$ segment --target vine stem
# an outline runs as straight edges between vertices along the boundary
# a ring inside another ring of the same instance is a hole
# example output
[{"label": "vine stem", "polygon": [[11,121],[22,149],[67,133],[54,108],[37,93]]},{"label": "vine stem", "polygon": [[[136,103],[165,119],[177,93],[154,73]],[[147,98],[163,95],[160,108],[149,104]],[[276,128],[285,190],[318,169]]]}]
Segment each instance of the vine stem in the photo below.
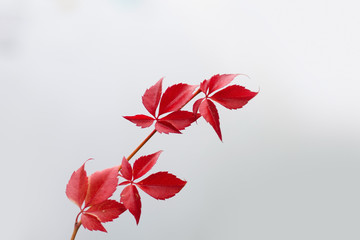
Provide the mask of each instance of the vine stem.
[{"label": "vine stem", "polygon": [[73,233],[71,237],[71,240],[74,240],[79,229],[82,224],[81,225],[81,221],[75,223]]},{"label": "vine stem", "polygon": [[[129,161],[144,145],[148,142],[157,131],[155,128],[136,148],[126,159]],[[76,235],[79,229],[82,224],[81,221],[77,222],[76,220],[71,240],[75,240]],[[186,103],[177,110],[180,110],[187,104],[196,96],[202,91],[199,88]],[[120,165],[119,170],[120,172],[121,166],[121,165]]]},{"label": "vine stem", "polygon": [[158,130],[154,129],[139,145],[127,158],[128,161],[143,147],[151,138],[157,131]]}]

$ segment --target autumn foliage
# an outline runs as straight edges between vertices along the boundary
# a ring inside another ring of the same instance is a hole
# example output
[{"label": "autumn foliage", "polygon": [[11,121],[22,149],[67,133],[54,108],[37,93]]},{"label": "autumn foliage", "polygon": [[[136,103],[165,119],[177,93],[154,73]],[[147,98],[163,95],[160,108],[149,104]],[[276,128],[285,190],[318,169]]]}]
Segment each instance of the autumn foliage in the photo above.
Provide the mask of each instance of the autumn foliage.
[{"label": "autumn foliage", "polygon": [[116,189],[118,184],[118,172],[119,166],[117,166],[100,171],[94,173],[88,177],[84,168],[86,161],[79,169],[72,174],[66,189],[66,195],[71,200],[81,209],[77,219],[81,213],[81,221],[84,228],[91,230],[98,230],[107,232],[101,223],[108,222],[115,219],[126,210],[124,205],[114,200],[108,198],[112,196]]},{"label": "autumn foliage", "polygon": [[[159,172],[148,175],[148,173],[157,162],[162,151],[139,157],[132,165],[128,162],[136,153],[156,132],[168,134],[173,133],[179,134],[202,116],[209,123],[218,136],[222,140],[219,115],[216,104],[219,104],[228,109],[240,109],[257,94],[239,85],[228,85],[239,75],[235,74],[224,74],[214,76],[207,80],[202,81],[199,85],[190,85],[181,83],[170,86],[163,92],[162,79],[146,90],[142,98],[142,103],[149,114],[140,114],[123,117],[141,128],[148,128],[154,124],[154,130],[133,152],[129,157],[123,157],[120,165],[98,171],[88,176],[85,170],[86,161],[78,170],[73,173],[66,187],[66,196],[77,205],[80,210],[75,221],[74,231],[71,239],[75,239],[76,233],[81,225],[88,230],[107,231],[102,224],[114,220],[127,210],[133,215],[137,224],[139,223],[142,205],[139,191],[158,200],[165,200],[178,194],[187,182],[166,171]],[[203,93],[202,97],[195,99],[191,111],[182,110],[183,107],[196,97],[199,93]],[[110,199],[118,188],[122,188],[120,196],[114,196],[118,200]]]}]

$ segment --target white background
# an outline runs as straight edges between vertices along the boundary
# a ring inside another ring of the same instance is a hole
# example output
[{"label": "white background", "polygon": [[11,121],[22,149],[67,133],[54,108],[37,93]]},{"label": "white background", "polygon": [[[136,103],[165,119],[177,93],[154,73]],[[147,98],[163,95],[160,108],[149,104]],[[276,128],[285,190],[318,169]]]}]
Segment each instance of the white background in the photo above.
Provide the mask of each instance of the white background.
[{"label": "white background", "polygon": [[[279,240],[360,239],[360,174],[360,141],[359,81],[360,45],[358,1],[286,0],[219,1],[67,0],[0,0],[0,128],[1,168],[0,172],[1,206],[0,239],[70,239],[77,208],[65,195],[65,187],[72,173],[90,156],[96,159],[87,164],[88,173],[119,164],[122,156],[129,154],[152,129],[141,130],[121,117],[146,112],[140,101],[143,91],[164,76],[165,87],[180,82],[195,84],[218,73],[245,73],[252,79],[240,77],[235,82],[255,90],[260,86],[260,93],[241,110],[232,111],[219,107],[224,142],[220,141],[211,127],[202,120],[185,131],[183,135],[156,135],[138,154],[148,154],[164,149],[153,172],[166,169],[189,182],[176,197],[166,201],[156,201],[142,193],[143,213],[138,227],[128,211],[114,222],[105,225],[109,233],[95,232],[80,229],[77,239],[172,239]],[[117,191],[113,198],[120,198]]]}]

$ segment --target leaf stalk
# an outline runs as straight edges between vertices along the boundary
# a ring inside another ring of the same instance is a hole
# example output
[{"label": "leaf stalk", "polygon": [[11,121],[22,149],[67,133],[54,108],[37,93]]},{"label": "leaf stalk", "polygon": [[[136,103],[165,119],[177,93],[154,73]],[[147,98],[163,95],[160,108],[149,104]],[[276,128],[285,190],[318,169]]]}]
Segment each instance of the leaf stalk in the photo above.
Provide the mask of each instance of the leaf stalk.
[{"label": "leaf stalk", "polygon": [[81,221],[75,223],[73,233],[71,237],[71,240],[74,240],[79,229],[82,224],[81,225]]}]

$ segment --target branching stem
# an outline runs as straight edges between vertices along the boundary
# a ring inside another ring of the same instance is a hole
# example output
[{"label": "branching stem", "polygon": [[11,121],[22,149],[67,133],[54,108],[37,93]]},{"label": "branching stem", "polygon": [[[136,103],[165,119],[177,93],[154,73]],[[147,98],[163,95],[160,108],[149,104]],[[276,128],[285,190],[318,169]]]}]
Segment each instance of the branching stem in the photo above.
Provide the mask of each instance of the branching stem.
[{"label": "branching stem", "polygon": [[[127,158],[128,161],[145,145],[152,137],[157,131],[155,128],[139,145]],[[81,225],[81,221],[77,222],[76,221],[73,232],[71,239],[71,240],[75,240],[76,235]],[[199,88],[186,103],[177,110],[179,110],[181,109],[187,104],[196,96],[202,91]],[[119,170],[120,172],[121,167],[120,165]],[[77,217],[78,219],[78,216]]]}]

